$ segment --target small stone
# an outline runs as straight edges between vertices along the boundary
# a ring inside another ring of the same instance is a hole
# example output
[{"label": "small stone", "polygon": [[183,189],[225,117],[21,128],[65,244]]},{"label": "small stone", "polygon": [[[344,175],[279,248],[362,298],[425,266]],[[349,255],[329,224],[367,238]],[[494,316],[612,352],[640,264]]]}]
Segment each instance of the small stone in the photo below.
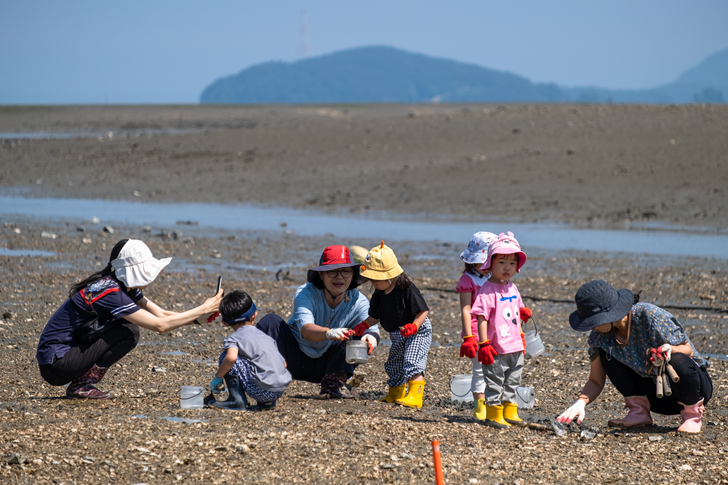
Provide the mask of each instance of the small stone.
[{"label": "small stone", "polygon": [[580,435],[580,439],[583,441],[594,439],[597,435],[597,433],[591,430],[586,429],[581,431]]},{"label": "small stone", "polygon": [[648,439],[650,441],[659,441],[663,440],[663,437],[659,436],[649,436]]},{"label": "small stone", "polygon": [[132,195],[135,197],[141,197],[141,193],[140,192],[135,190],[135,191],[132,192]]},{"label": "small stone", "polygon": [[91,220],[92,223],[94,224],[98,224],[100,221],[101,220],[97,217],[93,217]]},{"label": "small stone", "polygon": [[88,244],[92,243],[92,239],[88,238],[82,238],[82,243],[87,244]]},{"label": "small stone", "polygon": [[692,467],[690,465],[686,464],[679,466],[678,469],[679,470],[684,471],[688,471],[692,470]]},{"label": "small stone", "polygon": [[164,367],[153,366],[152,368],[152,372],[162,373],[166,373],[166,368]]},{"label": "small stone", "polygon": [[10,320],[14,318],[15,314],[9,311],[7,311],[2,314],[4,320]]},{"label": "small stone", "polygon": [[21,232],[20,228],[14,228],[13,231],[16,234],[21,234]]},{"label": "small stone", "polygon": [[469,478],[469,483],[474,483],[472,484],[478,483],[478,479],[476,478],[471,478],[470,480]]},{"label": "small stone", "polygon": [[110,234],[114,234],[115,231],[114,231],[113,227],[107,225],[103,227],[103,232],[109,233]]},{"label": "small stone", "polygon": [[242,453],[242,454],[249,453],[250,449],[249,445],[243,444],[242,445],[238,445],[236,448],[237,452]]},{"label": "small stone", "polygon": [[56,234],[44,231],[41,234],[42,239],[43,238],[56,239],[59,237]]},{"label": "small stone", "polygon": [[151,233],[152,230],[150,226],[147,226],[141,229],[145,233]]},{"label": "small stone", "polygon": [[7,465],[12,465],[16,464],[19,465],[24,463],[28,460],[25,457],[19,454],[15,453],[13,453],[6,461]]},{"label": "small stone", "polygon": [[85,232],[85,227],[83,226],[77,226],[76,230],[78,231],[76,232]]}]

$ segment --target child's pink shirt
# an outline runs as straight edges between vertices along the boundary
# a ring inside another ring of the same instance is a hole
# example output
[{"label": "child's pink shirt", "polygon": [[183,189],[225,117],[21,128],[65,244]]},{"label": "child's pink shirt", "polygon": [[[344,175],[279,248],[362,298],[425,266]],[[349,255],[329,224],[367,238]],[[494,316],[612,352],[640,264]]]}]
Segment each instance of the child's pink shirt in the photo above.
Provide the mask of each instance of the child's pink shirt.
[{"label": "child's pink shirt", "polygon": [[[473,275],[465,272],[461,277],[456,287],[456,291],[459,293],[471,293],[470,305],[472,306],[482,285],[487,282],[488,278],[482,275]],[[479,341],[477,317],[471,312],[471,333]],[[464,331],[460,331],[463,338],[465,335]]]},{"label": "child's pink shirt", "polygon": [[480,289],[472,306],[471,313],[477,320],[477,315],[483,315],[488,322],[488,333],[487,338],[498,354],[506,354],[525,350],[519,331],[520,315],[520,309],[524,307],[520,294],[515,284],[509,282],[505,285],[498,284],[487,281]]}]

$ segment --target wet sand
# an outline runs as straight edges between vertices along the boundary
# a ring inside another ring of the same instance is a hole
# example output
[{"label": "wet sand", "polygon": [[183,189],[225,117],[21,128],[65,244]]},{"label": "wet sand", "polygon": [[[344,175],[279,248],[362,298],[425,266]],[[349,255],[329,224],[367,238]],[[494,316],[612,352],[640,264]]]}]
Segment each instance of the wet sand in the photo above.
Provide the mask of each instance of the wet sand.
[{"label": "wet sand", "polygon": [[[212,293],[217,273],[224,274],[225,287],[248,290],[262,311],[288,316],[293,293],[327,244],[371,245],[371,241],[341,240],[331,236],[303,237],[285,232],[210,231],[193,226],[141,227],[114,224],[113,236],[101,230],[108,221],[88,222],[80,224],[13,216],[0,219],[0,246],[13,250],[32,249],[53,252],[54,256],[0,256],[1,343],[0,406],[0,478],[10,483],[89,482],[178,483],[409,483],[434,482],[430,440],[441,441],[447,483],[643,483],[660,473],[674,483],[727,482],[728,363],[717,358],[728,350],[728,261],[699,258],[699,247],[683,258],[650,258],[627,254],[616,257],[587,251],[532,255],[515,281],[535,316],[548,353],[526,363],[522,384],[536,388],[536,408],[520,412],[527,419],[557,415],[572,402],[589,374],[585,335],[572,332],[566,323],[575,291],[584,282],[597,277],[642,293],[642,300],[668,306],[684,325],[699,352],[714,355],[710,371],[715,388],[699,437],[676,436],[679,417],[654,415],[656,425],[628,432],[609,430],[605,421],[622,414],[623,401],[611,385],[588,410],[583,427],[598,432],[595,439],[582,439],[575,425],[565,437],[529,429],[498,431],[473,422],[471,404],[450,402],[449,377],[470,372],[470,362],[458,357],[459,327],[457,295],[453,291],[461,268],[458,245],[405,241],[393,248],[431,306],[435,342],[429,354],[425,406],[419,411],[378,403],[386,389],[383,365],[389,348],[379,347],[368,364],[359,367],[367,373],[357,401],[315,401],[319,386],[295,382],[272,412],[235,414],[178,408],[180,385],[208,385],[226,332],[221,325],[187,327],[161,336],[143,330],[140,345],[111,370],[100,386],[115,393],[108,402],[67,401],[63,389],[46,385],[36,372],[35,347],[42,327],[63,300],[69,284],[104,265],[115,241],[124,237],[143,238],[158,256],[174,256],[173,262],[145,294],[164,307],[183,311]],[[178,201],[250,202],[357,211],[386,209],[415,213],[484,215],[468,201],[485,191],[496,214],[519,220],[559,220],[586,225],[623,223],[639,210],[657,207],[655,216],[632,218],[633,223],[656,221],[725,229],[725,138],[709,134],[727,121],[720,107],[504,107],[394,107],[280,108],[194,107],[72,108],[53,110],[0,110],[0,130],[115,131],[113,138],[0,143],[0,190],[47,196]],[[512,184],[495,162],[491,168],[506,185],[491,184],[486,191],[471,178],[477,165],[461,157],[482,154],[489,160],[512,161],[524,176]],[[575,154],[528,155],[513,138],[529,138],[529,119],[540,129],[535,146],[569,146]],[[119,138],[146,128],[208,128],[207,133]],[[632,175],[648,168],[637,154],[645,154],[657,171],[639,191]],[[626,174],[614,173],[620,149],[632,162]],[[600,180],[557,177],[579,167]],[[206,420],[190,424],[168,421],[166,417]],[[709,162],[718,165],[710,178],[702,172]],[[547,196],[559,204],[531,204]],[[658,143],[669,131],[679,134]],[[19,463],[5,463],[15,453]],[[659,187],[670,187],[668,199]]]}]

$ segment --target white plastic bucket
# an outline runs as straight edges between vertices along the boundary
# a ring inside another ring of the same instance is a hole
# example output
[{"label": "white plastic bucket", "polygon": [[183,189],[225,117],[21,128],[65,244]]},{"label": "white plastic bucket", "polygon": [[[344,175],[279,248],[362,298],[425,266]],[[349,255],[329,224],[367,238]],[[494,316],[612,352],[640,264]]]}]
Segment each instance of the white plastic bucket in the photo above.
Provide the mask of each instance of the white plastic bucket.
[{"label": "white plastic bucket", "polygon": [[473,401],[473,398],[471,390],[472,374],[468,374],[466,375],[453,375],[450,380],[451,400],[454,401]]},{"label": "white plastic bucket", "polygon": [[346,355],[345,359],[347,363],[352,364],[362,364],[367,362],[368,356],[368,346],[367,342],[359,340],[348,340],[346,344]]},{"label": "white plastic bucket", "polygon": [[180,406],[184,409],[198,409],[204,407],[204,387],[194,386],[182,386],[180,394]]},{"label": "white plastic bucket", "polygon": [[535,402],[535,392],[534,388],[530,387],[525,387],[521,386],[516,388],[516,403],[518,408],[530,409],[534,406]]},{"label": "white plastic bucket", "polygon": [[537,327],[534,320],[534,330],[530,330],[525,333],[526,347],[525,358],[530,359],[538,356],[542,354],[545,350],[545,348],[538,333]]}]

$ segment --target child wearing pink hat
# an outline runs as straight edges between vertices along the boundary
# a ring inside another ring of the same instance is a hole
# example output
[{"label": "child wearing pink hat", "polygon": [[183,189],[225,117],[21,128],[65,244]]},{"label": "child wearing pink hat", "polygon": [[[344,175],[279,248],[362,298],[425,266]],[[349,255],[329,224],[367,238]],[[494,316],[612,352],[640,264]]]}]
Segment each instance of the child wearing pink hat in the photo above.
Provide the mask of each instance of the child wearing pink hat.
[{"label": "child wearing pink hat", "polygon": [[511,425],[523,426],[527,424],[518,417],[515,393],[520,383],[524,363],[525,339],[521,329],[521,321],[527,321],[531,314],[530,310],[525,308],[517,288],[510,280],[521,269],[527,258],[513,234],[509,232],[506,234],[502,233],[489,245],[486,259],[480,269],[489,271],[492,275],[481,287],[470,311],[478,319],[478,333],[482,341],[478,342],[478,359],[482,366],[486,387],[483,400],[485,408],[485,424],[499,428],[505,428]]}]

